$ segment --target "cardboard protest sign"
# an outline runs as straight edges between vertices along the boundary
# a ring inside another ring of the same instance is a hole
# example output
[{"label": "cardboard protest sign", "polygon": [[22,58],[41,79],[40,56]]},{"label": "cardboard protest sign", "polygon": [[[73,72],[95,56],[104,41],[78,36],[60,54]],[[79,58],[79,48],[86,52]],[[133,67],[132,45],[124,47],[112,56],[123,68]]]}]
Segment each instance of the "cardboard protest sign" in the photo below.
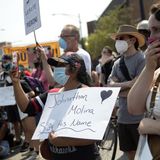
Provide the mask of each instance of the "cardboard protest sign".
[{"label": "cardboard protest sign", "polygon": [[4,106],[15,105],[16,103],[14,93],[13,86],[9,86],[7,87],[0,87],[0,96],[1,94],[0,99],[0,106]]},{"label": "cardboard protest sign", "polygon": [[108,124],[115,104],[120,88],[116,87],[113,88],[109,87],[91,87],[89,88],[84,88],[67,91],[60,93],[49,93],[47,99],[41,118],[32,139],[44,139],[48,138],[48,134],[53,131],[56,132],[56,136],[69,137],[88,139],[92,139],[101,140],[103,137],[105,131]]},{"label": "cardboard protest sign", "polygon": [[24,0],[23,3],[24,1],[23,5],[24,3],[24,17],[25,27],[25,31],[26,35],[37,29],[41,27],[40,13],[39,4],[39,0]]}]

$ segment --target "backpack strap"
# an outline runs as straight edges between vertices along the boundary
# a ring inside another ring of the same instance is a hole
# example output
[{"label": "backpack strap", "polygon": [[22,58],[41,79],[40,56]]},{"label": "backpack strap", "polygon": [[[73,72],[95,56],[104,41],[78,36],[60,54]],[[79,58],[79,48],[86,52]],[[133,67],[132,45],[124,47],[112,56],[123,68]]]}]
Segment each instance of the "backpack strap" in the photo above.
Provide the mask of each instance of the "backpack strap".
[{"label": "backpack strap", "polygon": [[128,81],[131,80],[132,80],[132,79],[129,74],[129,72],[126,65],[124,60],[124,56],[121,56],[120,61],[120,66],[119,66],[121,71],[123,75]]}]

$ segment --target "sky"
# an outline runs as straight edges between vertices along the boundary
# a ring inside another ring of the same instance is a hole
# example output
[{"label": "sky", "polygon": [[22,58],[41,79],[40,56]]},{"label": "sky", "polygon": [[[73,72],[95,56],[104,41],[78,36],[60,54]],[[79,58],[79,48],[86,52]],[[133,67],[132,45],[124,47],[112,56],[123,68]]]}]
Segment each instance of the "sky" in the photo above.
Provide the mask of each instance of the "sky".
[{"label": "sky", "polygon": [[[40,9],[41,23],[41,27],[35,31],[37,40],[39,42],[56,41],[64,25],[69,24],[73,24],[80,28],[79,20],[81,21],[82,31],[82,36],[87,38],[87,22],[98,19],[99,17],[107,7],[111,0],[39,0]],[[1,19],[0,28],[0,42],[5,42],[3,41],[12,42],[14,46],[18,45],[29,44],[34,44],[35,42],[34,36],[33,32],[25,36],[24,16],[23,11],[23,0],[0,0],[0,21]]]}]

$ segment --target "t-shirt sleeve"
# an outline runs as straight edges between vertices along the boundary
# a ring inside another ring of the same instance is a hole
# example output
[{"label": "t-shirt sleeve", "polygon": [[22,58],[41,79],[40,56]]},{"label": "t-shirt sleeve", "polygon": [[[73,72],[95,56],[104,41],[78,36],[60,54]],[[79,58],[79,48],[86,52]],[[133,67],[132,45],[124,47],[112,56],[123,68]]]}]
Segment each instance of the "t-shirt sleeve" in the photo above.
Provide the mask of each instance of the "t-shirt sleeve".
[{"label": "t-shirt sleeve", "polygon": [[45,105],[48,94],[49,93],[45,93],[43,94],[42,94],[31,99],[25,111],[25,113],[27,113],[31,116],[32,116],[39,112],[42,112]]},{"label": "t-shirt sleeve", "polygon": [[136,75],[139,75],[143,69],[145,65],[145,58],[142,56],[141,56],[138,61],[137,68],[136,72],[137,70]]},{"label": "t-shirt sleeve", "polygon": [[108,83],[110,83],[110,81],[114,78],[115,78],[119,81],[120,81],[118,76],[117,73],[119,65],[118,64],[118,59],[113,65],[111,72],[108,77]]}]

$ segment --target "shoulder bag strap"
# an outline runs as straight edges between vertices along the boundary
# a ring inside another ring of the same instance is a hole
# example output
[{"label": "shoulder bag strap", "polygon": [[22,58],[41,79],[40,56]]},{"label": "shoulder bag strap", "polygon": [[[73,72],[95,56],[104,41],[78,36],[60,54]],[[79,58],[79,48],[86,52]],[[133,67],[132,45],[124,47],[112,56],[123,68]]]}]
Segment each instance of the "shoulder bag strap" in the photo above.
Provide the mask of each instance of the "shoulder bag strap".
[{"label": "shoulder bag strap", "polygon": [[160,74],[159,74],[154,85],[151,97],[150,106],[151,111],[150,116],[151,117],[152,116],[152,112],[155,105],[155,100],[158,88],[160,80]]},{"label": "shoulder bag strap", "polygon": [[124,57],[123,55],[120,59],[120,69],[123,75],[128,81],[131,80],[132,80],[132,79],[129,74],[129,72],[126,65],[124,61]]}]

